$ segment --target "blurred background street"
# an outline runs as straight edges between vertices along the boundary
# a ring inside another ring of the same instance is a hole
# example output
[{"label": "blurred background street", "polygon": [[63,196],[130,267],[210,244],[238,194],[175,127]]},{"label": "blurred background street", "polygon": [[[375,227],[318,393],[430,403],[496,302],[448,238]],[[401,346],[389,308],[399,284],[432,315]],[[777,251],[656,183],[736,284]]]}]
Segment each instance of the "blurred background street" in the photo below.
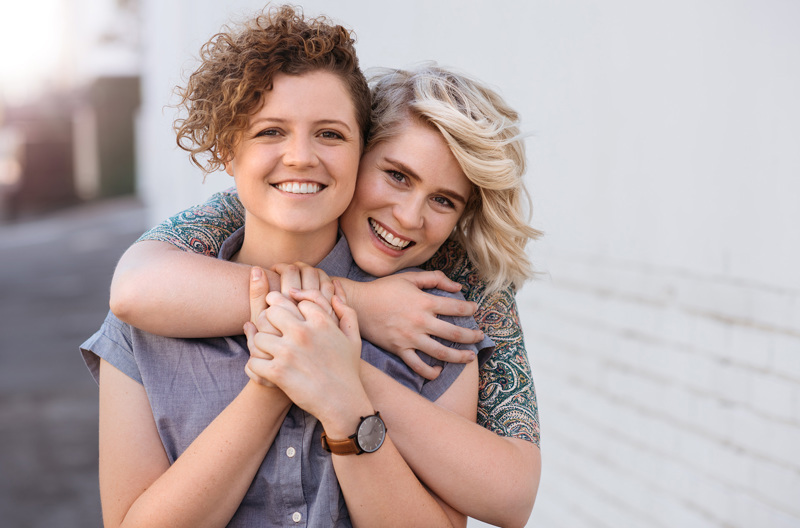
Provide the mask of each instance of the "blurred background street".
[{"label": "blurred background street", "polygon": [[93,528],[101,525],[97,477],[97,387],[81,360],[78,345],[101,325],[107,308],[108,288],[116,260],[144,229],[144,211],[137,199],[121,197],[68,208],[29,220],[0,226],[0,526],[12,528]]}]

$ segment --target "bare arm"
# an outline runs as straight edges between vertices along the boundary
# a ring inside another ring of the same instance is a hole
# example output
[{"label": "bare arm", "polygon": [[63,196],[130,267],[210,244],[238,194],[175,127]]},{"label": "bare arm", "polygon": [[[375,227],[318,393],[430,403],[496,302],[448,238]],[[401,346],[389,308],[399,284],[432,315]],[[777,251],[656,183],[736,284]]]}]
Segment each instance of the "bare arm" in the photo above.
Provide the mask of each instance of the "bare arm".
[{"label": "bare arm", "polygon": [[155,425],[149,403],[143,387],[103,360],[100,369],[100,486],[104,525],[108,527],[126,526],[221,527],[226,525],[239,506],[279,429],[291,402],[281,391],[250,382],[226,409],[202,432],[182,455],[170,466]]},{"label": "bare arm", "polygon": [[[279,336],[255,332],[255,328],[248,326],[248,343],[251,350],[250,371],[281,387],[297,405],[318,418],[330,439],[345,439],[355,431],[361,416],[371,415],[377,410],[365,393],[360,381],[360,340],[355,313],[341,301],[342,290],[338,290],[330,305],[320,294],[315,302],[303,300],[297,305],[279,293],[270,293],[267,298],[270,308],[255,319],[260,328],[265,318],[280,332]],[[332,455],[334,468],[355,526],[465,526],[466,517],[440,504],[418,480],[387,436],[384,445],[375,452],[361,455]],[[473,369],[471,405],[473,417],[477,398],[477,371]]]},{"label": "bare arm", "polygon": [[362,381],[370,399],[390,423],[395,444],[411,468],[430,489],[454,508],[471,517],[503,527],[524,526],[529,518],[538,488],[541,462],[539,447],[525,440],[500,436],[450,410],[454,405],[447,393],[434,403],[412,392],[366,362],[362,362]]},{"label": "bare arm", "polygon": [[124,322],[154,334],[170,337],[212,337],[242,334],[242,324],[249,319],[248,288],[250,266],[244,265],[183,251],[166,242],[147,240],[136,243],[125,252],[117,265],[111,285],[110,306],[113,313]]}]

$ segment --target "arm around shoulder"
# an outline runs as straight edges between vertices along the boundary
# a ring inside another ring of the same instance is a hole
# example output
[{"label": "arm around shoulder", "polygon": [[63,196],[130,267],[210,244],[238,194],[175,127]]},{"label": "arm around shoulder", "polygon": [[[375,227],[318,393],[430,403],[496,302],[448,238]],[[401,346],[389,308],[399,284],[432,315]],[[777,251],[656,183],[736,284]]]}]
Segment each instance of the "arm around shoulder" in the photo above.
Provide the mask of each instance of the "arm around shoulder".
[{"label": "arm around shoulder", "polygon": [[145,240],[134,244],[124,253],[115,270],[110,293],[110,306],[113,313],[120,319],[136,327],[155,334],[171,337],[207,337],[242,334],[242,324],[249,319],[248,283],[251,267],[183,251],[168,242]]}]

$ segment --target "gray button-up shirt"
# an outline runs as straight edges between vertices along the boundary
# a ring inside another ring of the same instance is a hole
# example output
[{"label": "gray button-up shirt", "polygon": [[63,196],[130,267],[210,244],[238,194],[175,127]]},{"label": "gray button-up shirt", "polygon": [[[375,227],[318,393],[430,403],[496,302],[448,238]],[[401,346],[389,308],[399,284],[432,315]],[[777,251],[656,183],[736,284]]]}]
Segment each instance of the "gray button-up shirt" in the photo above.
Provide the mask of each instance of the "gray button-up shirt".
[{"label": "gray button-up shirt", "polygon": [[[82,354],[92,374],[98,379],[100,357],[145,387],[158,430],[169,459],[172,464],[220,412],[236,397],[248,381],[244,368],[249,356],[244,335],[206,339],[173,339],[154,335],[125,324],[109,313],[101,329],[81,345]],[[254,480],[229,525],[235,527],[310,526],[352,526],[329,454],[321,448],[320,437],[323,428],[317,419],[296,406],[292,406]],[[435,380],[429,381],[417,375],[395,356],[362,340],[362,358],[428,399],[435,400],[445,392],[463,369],[463,365],[444,363],[421,354],[429,364],[443,366],[442,374]],[[333,251],[318,266],[331,276],[346,277],[361,282],[375,279],[354,265],[345,237],[341,236]],[[242,228],[229,238],[221,249],[220,258],[230,259],[241,246],[244,232]],[[491,353],[494,344],[487,339],[477,345],[466,346],[483,357]],[[469,328],[476,328],[473,318],[443,318]],[[445,341],[446,346],[463,346]],[[445,292],[432,291],[440,295],[453,295]]]}]

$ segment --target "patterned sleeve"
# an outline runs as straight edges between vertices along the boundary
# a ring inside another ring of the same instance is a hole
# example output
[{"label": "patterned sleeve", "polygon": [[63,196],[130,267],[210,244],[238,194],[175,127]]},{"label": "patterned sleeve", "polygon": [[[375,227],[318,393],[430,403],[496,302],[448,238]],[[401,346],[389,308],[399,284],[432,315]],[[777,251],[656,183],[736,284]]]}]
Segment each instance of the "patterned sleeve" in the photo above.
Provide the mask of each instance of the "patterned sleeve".
[{"label": "patterned sleeve", "polygon": [[171,217],[143,234],[137,241],[150,240],[167,242],[185,251],[190,251],[216,257],[222,243],[235,231],[244,224],[244,209],[234,188],[214,194],[206,203],[191,207]]},{"label": "patterned sleeve", "polygon": [[540,437],[538,409],[531,369],[526,352],[514,294],[511,288],[487,295],[485,285],[478,276],[462,247],[457,242],[449,241],[422,267],[431,270],[438,269],[467,288],[466,298],[479,304],[475,317],[479,326],[496,344],[495,353],[481,368],[480,375],[478,413],[478,423],[499,435],[527,440],[539,445]]}]

